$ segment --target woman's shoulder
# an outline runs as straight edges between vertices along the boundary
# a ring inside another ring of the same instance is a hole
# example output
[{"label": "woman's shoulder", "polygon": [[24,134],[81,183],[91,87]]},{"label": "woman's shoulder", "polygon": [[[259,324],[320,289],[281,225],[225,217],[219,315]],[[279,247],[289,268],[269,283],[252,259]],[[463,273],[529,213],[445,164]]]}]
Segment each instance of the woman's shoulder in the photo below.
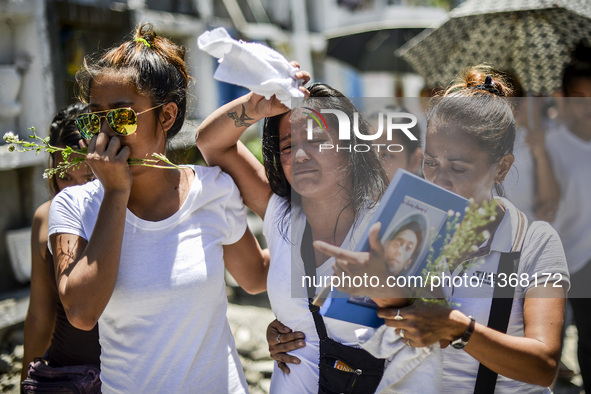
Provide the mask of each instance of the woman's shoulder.
[{"label": "woman's shoulder", "polygon": [[562,281],[561,287],[570,288],[570,275],[567,262],[562,243],[559,236],[553,227],[548,223],[544,221],[534,221],[529,224],[522,249],[519,267],[519,273],[527,273],[531,276],[538,278],[538,287],[542,283],[546,284],[549,280],[556,284]]},{"label": "woman's shoulder", "polygon": [[522,244],[524,248],[533,241],[539,242],[545,239],[555,238],[559,240],[558,234],[550,224],[544,221],[539,220],[533,221],[527,218],[526,215],[507,199],[497,197],[496,200],[502,205],[506,212],[507,223],[503,229],[511,232],[511,239],[512,249],[515,250],[516,245]]},{"label": "woman's shoulder", "polygon": [[33,233],[39,233],[39,237],[46,237],[47,235],[42,233],[44,232],[46,233],[49,217],[50,207],[53,200],[49,200],[44,203],[38,207],[33,216],[32,229]]},{"label": "woman's shoulder", "polygon": [[47,241],[48,235],[47,236],[48,228],[50,207],[52,200],[49,200],[38,207],[34,214],[31,230],[31,234],[32,240],[35,240],[37,242],[32,243],[33,251],[37,251],[44,259],[45,257],[45,250],[42,248],[46,248]]},{"label": "woman's shoulder", "polygon": [[33,221],[33,223],[42,223],[43,221],[47,221],[49,215],[50,207],[52,200],[48,200],[37,208],[34,214]]},{"label": "woman's shoulder", "polygon": [[566,265],[566,260],[564,256],[564,252],[560,238],[555,229],[547,222],[538,220],[534,221],[528,220],[523,213],[507,200],[503,198],[501,202],[509,214],[512,237],[512,250],[516,250],[521,249],[523,260],[538,264],[544,261],[554,261],[554,265]]},{"label": "woman's shoulder", "polygon": [[96,205],[100,205],[104,194],[104,190],[99,180],[98,179],[91,182],[87,182],[86,184],[67,187],[58,193],[52,200],[51,205],[50,212],[61,211],[81,211],[85,207]]},{"label": "woman's shoulder", "polygon": [[287,228],[290,224],[292,211],[289,208],[289,202],[286,197],[281,197],[274,193],[271,194],[265,213],[263,223],[263,234],[268,238],[272,237],[272,234],[279,233],[287,233]]},{"label": "woman's shoulder", "polygon": [[545,238],[543,239],[551,238],[555,238],[559,239],[559,235],[556,231],[548,222],[540,220],[536,220],[529,223],[528,234],[530,238]]},{"label": "woman's shoulder", "polygon": [[103,195],[103,189],[102,185],[98,179],[93,180],[95,181],[88,182],[82,185],[77,185],[68,187],[59,192],[54,198],[54,200],[67,197],[70,198],[83,198],[94,197],[98,194]]},{"label": "woman's shoulder", "polygon": [[218,166],[210,166],[212,167],[197,165],[188,166],[195,172],[195,180],[204,188],[215,186],[213,187],[227,188],[231,189],[236,187],[235,183],[230,175],[226,173]]},{"label": "woman's shoulder", "polygon": [[276,217],[279,211],[284,212],[289,202],[286,197],[281,197],[274,193],[272,193],[267,206],[267,209],[265,213],[265,218],[270,217]]},{"label": "woman's shoulder", "polygon": [[548,223],[544,221],[534,221],[530,222],[524,240],[522,251],[522,260],[534,265],[539,269],[543,268],[549,272],[563,272],[568,275],[568,271],[566,259],[562,243],[559,236],[554,228]]}]

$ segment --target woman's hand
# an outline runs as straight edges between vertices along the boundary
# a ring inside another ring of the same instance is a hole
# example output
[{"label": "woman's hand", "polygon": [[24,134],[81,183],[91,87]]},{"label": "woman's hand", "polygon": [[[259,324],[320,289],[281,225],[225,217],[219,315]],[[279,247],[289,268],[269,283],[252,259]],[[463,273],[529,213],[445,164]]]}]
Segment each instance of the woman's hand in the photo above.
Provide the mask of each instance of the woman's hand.
[{"label": "woman's hand", "polygon": [[300,360],[296,357],[292,356],[286,353],[305,346],[305,335],[301,332],[292,332],[292,330],[277,320],[273,320],[269,325],[267,329],[267,339],[269,346],[269,350],[271,358],[277,361],[279,367],[284,373],[289,374],[290,370],[286,363],[300,364]]},{"label": "woman's hand", "polygon": [[[539,288],[532,288],[526,294],[523,310],[524,322],[524,336],[514,336],[499,332],[481,323],[476,322],[473,332],[468,343],[463,350],[495,372],[508,378],[545,387],[551,385],[556,373],[560,358],[562,332],[564,325],[565,296],[563,289],[546,289],[541,297]],[[426,302],[418,301],[409,307],[380,309],[377,315],[387,320],[386,325],[396,328],[396,332],[403,337],[409,346],[420,347],[429,345],[439,341],[441,347],[446,347],[453,340],[462,336],[466,331],[470,323],[470,318],[458,310],[452,309],[441,302]]]},{"label": "woman's hand", "polygon": [[[253,113],[253,119],[257,119],[275,116],[286,112],[290,109],[283,104],[274,96],[269,99],[265,99],[265,97],[251,92],[249,95],[249,101],[251,109],[245,113]],[[295,73],[294,77],[302,83],[299,89],[307,98],[309,95],[309,91],[303,86],[310,81],[311,77],[310,73],[306,71],[300,70]],[[299,69],[299,63],[293,61],[289,64]]]},{"label": "woman's hand", "polygon": [[[261,96],[250,92],[224,105],[216,110],[201,122],[195,133],[196,143],[208,166],[218,166],[232,177],[239,189],[245,204],[260,217],[264,218],[268,203],[273,193],[265,173],[265,168],[251,152],[239,141],[247,128],[264,117],[276,115],[289,111],[275,96],[268,100]],[[297,71],[295,77],[305,83],[310,79],[310,74],[304,71]],[[300,87],[301,92],[308,93],[304,87]]]},{"label": "woman's hand", "polygon": [[[368,296],[374,298],[381,298],[398,299],[405,304],[408,293],[406,289],[391,287],[388,286],[388,278],[390,274],[387,268],[384,255],[384,249],[379,238],[379,232],[382,225],[378,222],[373,225],[370,229],[369,236],[370,252],[356,252],[332,245],[322,241],[315,241],[313,245],[318,250],[325,254],[335,258],[334,271],[333,276],[340,278],[338,289],[351,295]],[[354,286],[355,282],[364,284],[361,286]],[[377,277],[379,282],[376,281],[373,277]],[[393,300],[394,305],[398,303]]]},{"label": "woman's hand", "polygon": [[386,325],[392,327],[396,328],[396,332],[403,337],[408,345],[414,347],[425,347],[433,344],[439,341],[441,348],[446,348],[450,342],[462,336],[470,323],[470,318],[459,311],[451,308],[442,300],[434,300],[424,301],[418,300],[411,305],[403,308],[382,308],[378,310],[378,316],[385,319]]},{"label": "woman's hand", "polygon": [[130,155],[130,148],[126,146],[122,146],[120,137],[116,136],[109,137],[106,133],[100,132],[89,142],[86,159],[95,176],[99,179],[106,191],[120,191],[129,192],[131,189],[132,177],[129,165],[127,161]]}]

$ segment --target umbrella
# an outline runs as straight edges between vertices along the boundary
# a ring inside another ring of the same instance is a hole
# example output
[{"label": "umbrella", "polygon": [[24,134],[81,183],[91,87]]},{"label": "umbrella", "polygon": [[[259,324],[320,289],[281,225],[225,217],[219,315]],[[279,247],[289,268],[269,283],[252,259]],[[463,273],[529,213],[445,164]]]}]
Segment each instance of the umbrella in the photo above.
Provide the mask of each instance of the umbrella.
[{"label": "umbrella", "polygon": [[446,14],[443,10],[435,8],[408,8],[392,7],[384,10],[377,19],[369,23],[360,23],[354,24],[327,32],[327,55],[340,60],[362,71],[414,72],[409,64],[394,52],[405,43],[426,29],[440,23]]},{"label": "umbrella", "polygon": [[591,0],[468,0],[449,13],[449,19],[436,29],[430,32],[421,33],[399,49],[397,53],[410,63],[417,72],[422,75],[429,86],[446,86],[465,68],[477,64],[486,63],[498,69],[514,72],[527,92],[531,94],[548,94],[560,89],[561,77],[565,66],[570,59],[571,51],[581,39],[591,45]]},{"label": "umbrella", "polygon": [[404,28],[376,29],[372,27],[371,30],[363,31],[358,30],[353,33],[351,29],[346,33],[342,35],[338,35],[328,38],[327,49],[327,55],[342,61],[354,67],[360,71],[378,71],[411,72],[413,71],[412,67],[403,59],[395,54],[395,51],[410,39],[414,37],[424,30],[424,28]]}]

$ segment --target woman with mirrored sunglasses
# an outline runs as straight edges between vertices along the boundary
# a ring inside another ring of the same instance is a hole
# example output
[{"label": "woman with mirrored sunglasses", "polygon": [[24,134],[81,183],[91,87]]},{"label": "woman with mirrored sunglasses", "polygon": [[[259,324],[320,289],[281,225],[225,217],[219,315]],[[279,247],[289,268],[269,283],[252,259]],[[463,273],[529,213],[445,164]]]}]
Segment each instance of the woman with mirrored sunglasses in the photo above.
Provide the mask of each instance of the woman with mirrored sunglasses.
[{"label": "woman with mirrored sunglasses", "polygon": [[[21,380],[26,379],[29,364],[40,357],[51,367],[78,366],[86,365],[98,369],[100,352],[97,326],[87,332],[75,328],[68,321],[58,296],[55,280],[52,256],[48,249],[48,242],[47,228],[51,200],[39,206],[34,215],[31,231],[31,277],[30,300],[24,327],[24,353]],[[87,106],[81,103],[75,103],[61,110],[55,115],[49,128],[49,143],[53,146],[79,148],[83,143],[82,137],[76,127],[75,120],[78,115],[88,111]],[[56,176],[49,179],[49,187],[52,197],[65,188],[76,185],[80,185],[95,179],[89,167],[84,163],[78,167],[69,169],[62,177]],[[49,168],[56,168],[62,160],[60,153],[52,153],[49,159]],[[100,382],[96,382],[96,389],[100,391]]]},{"label": "woman with mirrored sunglasses", "polygon": [[137,114],[132,108],[119,108],[91,113],[86,113],[79,115],[76,119],[76,124],[82,136],[89,141],[92,137],[100,132],[102,118],[105,118],[112,131],[119,135],[124,136],[133,134],[137,129],[137,122],[138,116],[164,105],[160,104]]},{"label": "woman with mirrored sunglasses", "polygon": [[266,257],[247,226],[245,209],[234,181],[218,168],[191,166],[167,169],[128,165],[128,158],[144,158],[155,153],[164,154],[166,142],[180,130],[185,117],[188,78],[182,48],[155,33],[151,25],[141,25],[132,38],[95,59],[87,58],[77,77],[82,97],[89,105],[89,112],[79,117],[77,124],[83,134],[91,135],[86,160],[99,180],[83,186],[69,189],[57,196],[51,208],[49,230],[60,297],[69,320],[76,327],[89,330],[98,320],[101,346],[101,376],[103,393],[129,393],[172,392],[243,393],[247,387],[226,317],[227,302],[224,279],[224,261],[229,271],[248,292],[264,291],[257,281],[244,281],[242,272],[249,272],[248,279],[266,275]]}]

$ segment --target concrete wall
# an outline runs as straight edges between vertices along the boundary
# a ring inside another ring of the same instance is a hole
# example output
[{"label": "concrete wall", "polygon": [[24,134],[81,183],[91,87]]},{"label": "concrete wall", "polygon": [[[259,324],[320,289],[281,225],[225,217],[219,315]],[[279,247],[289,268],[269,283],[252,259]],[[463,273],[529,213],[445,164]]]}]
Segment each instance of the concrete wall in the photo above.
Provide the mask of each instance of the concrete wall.
[{"label": "concrete wall", "polygon": [[[46,9],[44,0],[3,0],[0,5],[0,64],[14,67],[18,72],[15,77],[20,79],[16,103],[20,108],[12,119],[3,119],[0,123],[0,136],[11,130],[23,137],[31,135],[30,127],[35,127],[43,136],[55,109],[53,76],[51,70],[50,49],[45,14]],[[5,145],[0,147],[0,292],[19,287],[13,277],[8,258],[5,237],[7,230],[29,226],[36,207],[48,198],[46,183],[41,176],[41,166],[45,165],[46,157],[13,153],[8,153]],[[8,106],[6,102],[0,105]]]}]

